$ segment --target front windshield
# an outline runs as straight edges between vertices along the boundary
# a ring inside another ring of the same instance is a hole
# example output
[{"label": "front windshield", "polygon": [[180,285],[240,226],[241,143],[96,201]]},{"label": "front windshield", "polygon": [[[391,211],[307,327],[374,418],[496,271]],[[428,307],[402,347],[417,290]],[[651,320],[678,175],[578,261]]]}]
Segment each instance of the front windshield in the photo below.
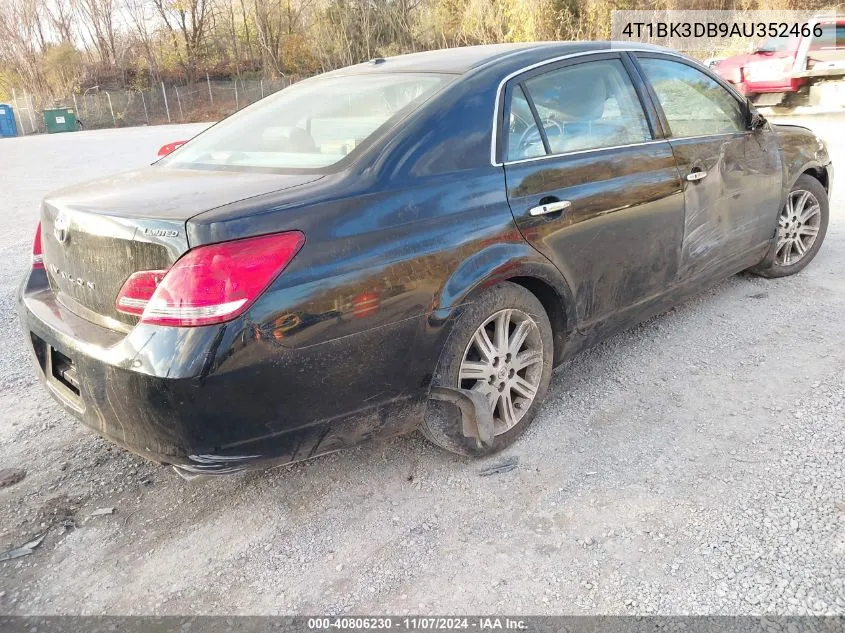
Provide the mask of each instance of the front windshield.
[{"label": "front windshield", "polygon": [[295,84],[231,116],[168,156],[162,163],[172,166],[240,167],[278,169],[318,169],[333,165],[352,153],[380,127],[395,117],[399,117],[416,107],[448,79],[445,75],[406,73],[320,77]]}]

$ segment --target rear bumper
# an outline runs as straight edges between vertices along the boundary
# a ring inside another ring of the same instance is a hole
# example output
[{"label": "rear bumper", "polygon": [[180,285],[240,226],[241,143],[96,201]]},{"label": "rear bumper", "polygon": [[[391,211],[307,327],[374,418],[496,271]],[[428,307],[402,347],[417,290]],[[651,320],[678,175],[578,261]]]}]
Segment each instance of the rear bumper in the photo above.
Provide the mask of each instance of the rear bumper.
[{"label": "rear bumper", "polygon": [[297,461],[350,446],[370,437],[399,434],[415,429],[424,411],[426,387],[414,364],[404,362],[421,324],[416,318],[298,350],[286,349],[262,334],[260,327],[239,321],[205,328],[166,328],[138,325],[127,335],[88,322],[57,303],[42,271],[32,271],[19,292],[19,314],[24,336],[41,380],[54,398],[69,412],[99,434],[150,460],[179,466],[191,472],[214,474],[233,472],[253,467]]}]

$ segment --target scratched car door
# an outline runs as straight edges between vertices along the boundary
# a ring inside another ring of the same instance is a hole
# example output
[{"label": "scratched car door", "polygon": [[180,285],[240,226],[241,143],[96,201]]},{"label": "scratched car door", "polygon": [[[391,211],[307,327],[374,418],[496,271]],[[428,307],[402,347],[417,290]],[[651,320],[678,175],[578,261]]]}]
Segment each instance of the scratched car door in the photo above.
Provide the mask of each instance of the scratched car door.
[{"label": "scratched car door", "polygon": [[684,227],[684,203],[679,173],[670,145],[660,138],[651,107],[629,60],[619,53],[606,53],[545,66],[516,77],[506,84],[499,150],[505,168],[508,199],[517,224],[526,239],[560,269],[574,293],[579,323],[585,328],[668,290],[676,279]]},{"label": "scratched car door", "polygon": [[738,261],[754,259],[757,252],[761,258],[771,243],[782,198],[782,167],[775,133],[768,126],[752,131],[748,126],[745,105],[737,96],[687,60],[638,52],[637,60],[660,108],[669,140],[675,154],[685,187],[686,221],[679,275],[682,279],[697,277],[718,277],[735,269]]}]

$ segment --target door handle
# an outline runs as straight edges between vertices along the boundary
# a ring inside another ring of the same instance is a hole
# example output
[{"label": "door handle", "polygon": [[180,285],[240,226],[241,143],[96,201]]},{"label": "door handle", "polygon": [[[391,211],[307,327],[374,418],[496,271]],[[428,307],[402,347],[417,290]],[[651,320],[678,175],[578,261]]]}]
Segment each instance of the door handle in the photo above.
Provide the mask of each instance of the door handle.
[{"label": "door handle", "polygon": [[688,174],[685,178],[689,181],[694,182],[701,180],[707,176],[707,172],[703,170],[697,170]]},{"label": "door handle", "polygon": [[564,200],[562,201],[556,201],[538,205],[529,209],[529,216],[538,216],[556,213],[563,211],[571,206],[571,202]]}]

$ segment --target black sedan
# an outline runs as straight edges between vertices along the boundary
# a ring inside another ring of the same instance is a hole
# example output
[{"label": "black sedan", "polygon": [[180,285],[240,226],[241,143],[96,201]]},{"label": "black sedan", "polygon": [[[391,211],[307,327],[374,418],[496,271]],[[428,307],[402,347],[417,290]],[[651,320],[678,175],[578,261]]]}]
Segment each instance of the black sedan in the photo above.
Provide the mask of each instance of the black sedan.
[{"label": "black sedan", "polygon": [[62,190],[44,199],[31,268],[20,291],[20,317],[38,372],[57,401],[96,432],[150,459],[174,465],[181,473],[223,473],[310,458],[371,438],[421,430],[433,443],[463,455],[487,455],[512,443],[533,420],[546,395],[553,367],[580,351],[742,270],[773,278],[798,272],[817,255],[827,228],[832,169],[824,143],[806,128],[771,125],[728,85],[701,65],[666,49],[579,42],[481,46],[378,59],[302,81],[222,121],[151,166]]}]

